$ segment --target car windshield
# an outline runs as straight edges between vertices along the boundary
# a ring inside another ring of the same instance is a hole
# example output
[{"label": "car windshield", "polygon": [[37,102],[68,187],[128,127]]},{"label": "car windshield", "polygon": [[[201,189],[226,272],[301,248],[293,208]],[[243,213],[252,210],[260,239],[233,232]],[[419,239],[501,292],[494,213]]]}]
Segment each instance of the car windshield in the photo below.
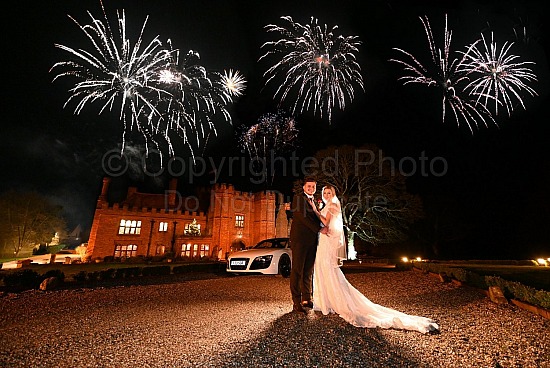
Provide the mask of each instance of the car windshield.
[{"label": "car windshield", "polygon": [[255,246],[254,245],[254,249],[279,248],[281,248],[281,249],[286,247],[287,241],[285,240],[266,240],[259,243]]}]

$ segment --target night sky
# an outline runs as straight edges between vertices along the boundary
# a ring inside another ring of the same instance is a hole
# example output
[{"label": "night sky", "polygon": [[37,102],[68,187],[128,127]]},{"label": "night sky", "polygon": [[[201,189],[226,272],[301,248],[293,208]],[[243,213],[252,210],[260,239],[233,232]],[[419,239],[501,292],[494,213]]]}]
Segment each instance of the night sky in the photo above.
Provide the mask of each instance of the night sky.
[{"label": "night sky", "polygon": [[[449,167],[444,176],[413,175],[408,180],[409,189],[423,197],[428,216],[444,212],[447,224],[456,223],[456,232],[465,231],[460,244],[468,244],[458,256],[484,256],[501,251],[504,257],[532,257],[538,251],[550,248],[550,159],[547,152],[549,112],[548,24],[543,11],[545,1],[302,1],[297,4],[292,1],[119,1],[104,0],[104,7],[113,25],[117,9],[125,9],[129,39],[135,39],[148,14],[144,38],[147,42],[159,34],[161,40],[171,39],[175,49],[199,51],[202,64],[210,70],[238,69],[247,79],[246,93],[230,108],[234,124],[217,124],[218,136],[210,139],[202,156],[215,158],[241,156],[235,135],[241,125],[253,125],[262,114],[277,111],[278,105],[273,99],[273,86],[264,87],[263,74],[275,59],[257,62],[263,53],[259,46],[273,38],[262,28],[269,23],[282,24],[278,17],[288,15],[304,25],[312,15],[330,26],[337,24],[342,35],[357,35],[362,43],[358,57],[365,85],[365,92],[358,90],[354,101],[343,112],[335,110],[332,123],[308,112],[296,116],[300,131],[299,157],[306,157],[331,144],[375,144],[397,162],[404,158],[444,158]],[[0,191],[11,189],[37,190],[64,206],[70,228],[79,224],[89,230],[104,171],[100,163],[104,154],[120,145],[122,128],[117,110],[97,115],[98,106],[90,105],[78,117],[73,114],[75,104],[62,108],[75,81],[65,78],[52,83],[54,74],[48,71],[57,61],[67,60],[67,54],[53,45],[59,43],[70,47],[90,49],[89,41],[67,15],[84,24],[90,22],[86,10],[102,20],[100,0],[14,1],[4,13],[4,33],[4,78],[7,82],[3,100],[0,155]],[[404,85],[397,79],[403,75],[402,67],[387,60],[401,56],[392,47],[404,48],[428,65],[429,61],[427,42],[419,16],[428,15],[437,47],[442,43],[445,13],[453,33],[452,50],[461,52],[483,32],[494,31],[500,46],[505,41],[515,41],[512,53],[521,56],[521,61],[534,61],[538,82],[530,84],[539,96],[524,95],[526,110],[518,106],[510,118],[503,112],[496,118],[498,126],[481,127],[472,134],[466,125],[458,126],[451,115],[442,123],[441,96],[439,89],[418,85]],[[117,179],[114,188],[134,184],[145,190],[162,191],[168,179],[166,174],[150,177],[137,167],[131,167],[128,173]],[[224,172],[219,180],[235,182],[239,189],[255,191],[266,187]],[[276,180],[272,188],[291,195],[293,176]],[[192,186],[207,183],[211,176],[195,179]],[[179,179],[183,191],[191,187],[184,176]],[[187,160],[190,152],[181,149],[175,154]],[[525,29],[528,37],[515,37]]]}]

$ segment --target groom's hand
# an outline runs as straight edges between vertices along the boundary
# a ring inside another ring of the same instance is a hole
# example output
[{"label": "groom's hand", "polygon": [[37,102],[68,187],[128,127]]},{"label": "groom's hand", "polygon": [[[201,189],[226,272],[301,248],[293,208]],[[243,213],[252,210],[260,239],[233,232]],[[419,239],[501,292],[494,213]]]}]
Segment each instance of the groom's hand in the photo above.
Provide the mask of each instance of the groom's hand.
[{"label": "groom's hand", "polygon": [[319,232],[322,234],[327,234],[328,232],[328,227],[322,227]]}]

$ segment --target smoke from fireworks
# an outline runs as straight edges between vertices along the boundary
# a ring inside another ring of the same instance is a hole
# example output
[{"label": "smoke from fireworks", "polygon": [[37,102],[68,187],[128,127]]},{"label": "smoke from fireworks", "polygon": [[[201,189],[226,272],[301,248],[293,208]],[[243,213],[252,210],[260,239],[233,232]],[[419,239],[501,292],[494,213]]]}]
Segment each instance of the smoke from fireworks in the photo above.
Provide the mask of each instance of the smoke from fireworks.
[{"label": "smoke from fireworks", "polygon": [[495,114],[498,114],[498,105],[505,105],[509,117],[514,107],[512,96],[526,109],[520,93],[522,90],[527,91],[532,97],[538,94],[525,82],[536,81],[537,77],[528,66],[535,62],[517,62],[519,56],[508,54],[513,44],[507,42],[499,49],[491,32],[491,40],[489,44],[482,33],[481,39],[472,44],[464,54],[463,60],[458,68],[473,79],[464,89],[472,95],[477,96],[477,101],[482,101],[486,107],[492,98],[494,105]]},{"label": "smoke from fireworks", "polygon": [[357,36],[349,36],[335,35],[338,26],[330,27],[318,25],[318,20],[312,17],[309,24],[303,25],[296,22],[289,16],[284,16],[280,18],[287,22],[288,26],[266,25],[266,31],[280,34],[280,40],[265,43],[260,47],[268,49],[260,60],[272,54],[279,55],[281,59],[264,73],[266,79],[266,85],[277,77],[281,78],[282,82],[275,92],[274,98],[279,97],[281,105],[291,92],[296,90],[297,96],[292,109],[293,115],[301,104],[300,112],[312,108],[315,115],[319,111],[321,118],[326,114],[330,123],[332,116],[332,110],[335,105],[344,110],[347,98],[351,102],[354,98],[354,83],[364,90],[360,68],[355,55],[361,42],[357,40]]},{"label": "smoke from fireworks", "polygon": [[452,111],[459,126],[463,120],[473,134],[473,127],[479,127],[478,122],[482,122],[487,127],[487,121],[491,121],[496,124],[492,116],[485,106],[478,101],[474,100],[470,100],[467,96],[462,97],[462,89],[459,84],[466,81],[466,77],[456,68],[462,62],[457,59],[451,57],[451,46],[452,32],[448,28],[446,15],[445,19],[444,44],[442,49],[436,47],[431,28],[428,19],[420,17],[427,37],[433,65],[432,66],[433,71],[429,71],[421,62],[410,53],[399,48],[393,48],[406,56],[410,61],[404,61],[396,59],[389,60],[404,65],[404,70],[410,73],[398,79],[404,80],[404,84],[413,83],[417,83],[429,86],[436,86],[441,88],[442,92],[442,97],[443,121],[445,121],[447,105]]},{"label": "smoke from fireworks", "polygon": [[55,63],[50,71],[57,71],[54,81],[61,77],[73,77],[79,80],[69,91],[71,93],[64,107],[74,100],[78,101],[74,114],[80,114],[85,106],[97,102],[101,104],[99,114],[106,110],[112,111],[115,105],[120,105],[120,119],[123,123],[122,151],[124,152],[126,135],[135,129],[144,137],[147,153],[150,142],[159,149],[158,136],[167,143],[170,155],[174,154],[170,135],[177,134],[192,151],[200,146],[207,134],[216,130],[213,121],[214,116],[221,115],[225,121],[231,122],[231,118],[225,106],[232,101],[219,75],[215,74],[209,75],[204,67],[198,65],[198,53],[190,51],[179,65],[179,51],[172,49],[170,41],[164,46],[157,36],[144,47],[143,34],[147,21],[147,17],[136,41],[132,42],[126,35],[126,20],[124,10],[117,12],[118,32],[112,30],[102,3],[104,21],[97,19],[88,11],[92,24],[82,25],[73,18],[69,16],[85,34],[91,43],[92,49],[88,51],[57,44],[55,46],[71,54],[71,60]]}]

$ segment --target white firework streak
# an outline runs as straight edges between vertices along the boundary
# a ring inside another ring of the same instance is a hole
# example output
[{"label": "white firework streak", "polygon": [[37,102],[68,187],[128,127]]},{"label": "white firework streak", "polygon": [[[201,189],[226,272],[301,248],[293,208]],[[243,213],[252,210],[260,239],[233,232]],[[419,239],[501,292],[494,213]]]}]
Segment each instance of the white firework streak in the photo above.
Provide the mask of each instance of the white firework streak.
[{"label": "white firework streak", "polygon": [[179,57],[179,52],[176,50],[169,52],[173,59],[168,67],[164,69],[156,76],[156,80],[169,94],[162,96],[159,100],[159,106],[163,112],[162,117],[157,123],[157,129],[163,129],[167,138],[170,131],[178,134],[189,148],[193,156],[196,149],[200,148],[211,132],[217,134],[214,122],[216,116],[221,115],[225,121],[231,123],[231,117],[226,107],[232,100],[230,94],[225,90],[225,86],[219,73],[212,73],[210,77],[205,67],[199,65],[200,55],[191,49],[180,62]]},{"label": "white firework streak", "polygon": [[120,118],[124,125],[122,151],[124,151],[126,133],[135,127],[143,136],[147,144],[150,140],[158,146],[153,137],[152,122],[161,115],[155,106],[159,96],[166,94],[165,90],[150,82],[161,68],[165,67],[170,61],[171,57],[170,52],[162,48],[162,44],[157,36],[148,44],[142,48],[142,37],[147,21],[147,17],[142,27],[141,32],[134,46],[126,36],[126,21],[124,11],[117,12],[119,40],[116,40],[110,26],[102,4],[105,23],[95,18],[88,12],[92,22],[90,25],[82,25],[73,18],[69,16],[85,34],[93,46],[93,52],[57,44],[55,46],[71,54],[75,60],[58,62],[52,66],[51,71],[61,69],[52,81],[64,76],[75,77],[80,80],[69,90],[71,94],[65,103],[64,108],[73,100],[79,100],[75,109],[75,114],[80,114],[86,105],[98,102],[103,103],[99,115],[107,108],[112,111],[116,101],[120,99]]},{"label": "white firework streak", "polygon": [[467,77],[457,69],[461,62],[457,59],[450,60],[452,32],[448,29],[447,16],[445,16],[444,47],[441,49],[436,47],[432,31],[427,17],[420,17],[426,34],[433,64],[435,67],[435,72],[430,75],[428,69],[410,53],[399,48],[392,48],[409,57],[410,61],[404,61],[396,59],[389,59],[404,66],[404,70],[410,74],[399,78],[399,80],[404,80],[404,85],[411,83],[418,83],[430,86],[437,86],[442,88],[442,118],[444,123],[446,115],[446,106],[448,105],[452,110],[458,126],[463,120],[473,134],[473,127],[479,128],[479,120],[487,127],[487,120],[497,124],[491,114],[483,104],[478,101],[461,97],[460,94],[463,89],[458,86],[461,83],[467,81]]},{"label": "white firework streak", "polygon": [[304,25],[294,22],[290,16],[280,17],[289,23],[288,28],[270,24],[266,26],[267,32],[275,32],[280,34],[282,38],[276,41],[264,43],[261,48],[271,48],[259,60],[264,58],[271,54],[282,54],[281,60],[267,70],[263,75],[267,78],[266,85],[278,76],[282,76],[283,81],[277,89],[274,97],[280,96],[280,105],[286,99],[292,90],[297,89],[297,96],[292,111],[293,115],[301,104],[300,112],[312,108],[315,115],[318,111],[322,119],[324,112],[327,116],[330,123],[332,116],[332,108],[337,104],[340,109],[344,111],[347,97],[351,103],[355,97],[353,84],[358,84],[364,91],[364,87],[359,65],[356,61],[356,53],[361,42],[357,40],[358,36],[335,36],[334,32],[339,28],[335,25],[329,30],[327,25],[320,26],[317,19],[311,17],[310,24]]},{"label": "white firework streak", "polygon": [[486,108],[490,99],[494,100],[495,114],[498,114],[498,105],[505,105],[509,117],[514,109],[512,98],[513,96],[521,105],[525,109],[524,103],[520,93],[525,90],[533,97],[537,95],[534,89],[529,86],[526,82],[537,81],[537,77],[528,66],[536,64],[530,61],[518,62],[519,56],[508,54],[514,42],[505,42],[500,49],[494,41],[493,33],[491,33],[491,40],[489,44],[482,33],[481,38],[469,46],[459,67],[461,71],[473,77],[473,80],[464,88],[472,95],[477,96],[477,101],[482,100]]},{"label": "white firework streak", "polygon": [[246,81],[243,75],[238,71],[234,71],[231,69],[228,71],[224,71],[222,78],[222,82],[224,86],[227,91],[231,96],[238,97],[242,95],[246,87]]}]

